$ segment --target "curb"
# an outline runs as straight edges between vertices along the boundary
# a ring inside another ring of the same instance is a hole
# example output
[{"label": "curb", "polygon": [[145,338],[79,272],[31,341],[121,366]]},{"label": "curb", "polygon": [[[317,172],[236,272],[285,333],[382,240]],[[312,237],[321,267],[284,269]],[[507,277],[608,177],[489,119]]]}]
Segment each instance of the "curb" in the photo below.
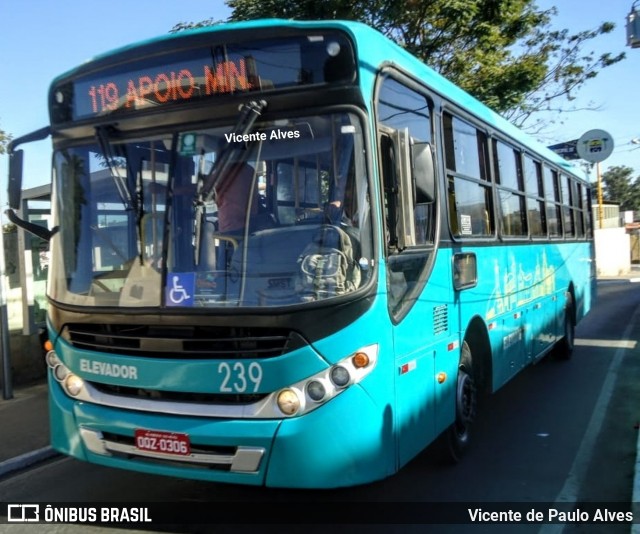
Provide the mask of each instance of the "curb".
[{"label": "curb", "polygon": [[631,502],[631,510],[633,513],[634,519],[634,523],[631,528],[631,534],[640,534],[640,523],[636,522],[640,517],[640,431],[638,431],[637,447],[634,478]]},{"label": "curb", "polygon": [[49,446],[23,454],[19,456],[0,462],[0,478],[10,473],[24,469],[38,463],[49,459],[59,455],[59,453]]}]

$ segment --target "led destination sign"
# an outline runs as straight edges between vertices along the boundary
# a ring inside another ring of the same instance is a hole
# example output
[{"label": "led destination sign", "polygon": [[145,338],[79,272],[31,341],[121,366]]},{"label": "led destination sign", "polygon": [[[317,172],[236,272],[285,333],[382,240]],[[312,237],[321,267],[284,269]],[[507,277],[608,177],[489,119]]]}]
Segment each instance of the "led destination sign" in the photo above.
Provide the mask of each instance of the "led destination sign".
[{"label": "led destination sign", "polygon": [[61,82],[53,93],[54,115],[62,120],[76,120],[116,113],[127,113],[194,101],[224,95],[330,82],[352,82],[355,78],[355,65],[352,47],[346,37],[337,33],[304,35],[229,45],[216,45],[165,54],[161,56],[145,53],[146,57],[122,64],[116,56],[111,56],[115,65],[72,80],[70,92],[67,80]]},{"label": "led destination sign", "polygon": [[98,115],[119,110],[135,110],[207,96],[259,89],[261,85],[256,75],[250,76],[247,72],[247,60],[242,58],[235,61],[231,60],[224,61],[213,68],[209,65],[188,63],[172,65],[156,70],[149,70],[105,78],[76,84],[75,100],[76,98],[75,117],[79,118],[91,115]]}]

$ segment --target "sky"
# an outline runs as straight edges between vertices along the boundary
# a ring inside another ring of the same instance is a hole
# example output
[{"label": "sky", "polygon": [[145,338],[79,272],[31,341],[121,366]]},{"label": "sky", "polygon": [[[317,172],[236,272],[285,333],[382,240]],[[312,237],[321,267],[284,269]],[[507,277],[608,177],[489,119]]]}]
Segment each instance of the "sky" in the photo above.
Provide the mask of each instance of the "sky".
[{"label": "sky", "polygon": [[[223,0],[191,0],[185,3],[168,0],[111,0],[107,2],[89,2],[85,0],[26,0],[19,2],[0,0],[0,128],[16,137],[48,125],[47,94],[50,83],[57,76],[95,56],[121,46],[167,33],[176,23],[226,18],[230,12]],[[606,130],[613,137],[615,145],[613,154],[601,164],[602,172],[611,166],[625,165],[634,169],[634,176],[640,176],[640,145],[632,144],[632,139],[640,139],[640,50],[626,46],[626,19],[633,0],[537,0],[538,7],[545,9],[555,5],[559,12],[553,23],[554,28],[576,31],[594,28],[605,20],[617,24],[614,32],[591,42],[588,49],[600,53],[626,51],[627,59],[602,71],[579,92],[573,104],[576,108],[597,107],[597,111],[578,111],[552,118],[557,122],[544,131],[543,144],[550,145],[575,139],[592,129]],[[51,143],[50,139],[25,146],[24,188],[46,185],[50,180]],[[0,156],[0,205],[6,204],[7,156]]]}]

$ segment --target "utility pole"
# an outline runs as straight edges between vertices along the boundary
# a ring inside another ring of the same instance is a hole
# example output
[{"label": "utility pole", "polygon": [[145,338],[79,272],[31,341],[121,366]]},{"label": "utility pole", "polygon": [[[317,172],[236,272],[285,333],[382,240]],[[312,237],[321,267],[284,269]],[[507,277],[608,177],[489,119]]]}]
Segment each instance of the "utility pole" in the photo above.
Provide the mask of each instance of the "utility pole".
[{"label": "utility pole", "polygon": [[603,227],[604,212],[603,199],[603,192],[600,167],[600,162],[596,162],[596,168],[597,188],[598,206],[599,228],[602,229]]}]

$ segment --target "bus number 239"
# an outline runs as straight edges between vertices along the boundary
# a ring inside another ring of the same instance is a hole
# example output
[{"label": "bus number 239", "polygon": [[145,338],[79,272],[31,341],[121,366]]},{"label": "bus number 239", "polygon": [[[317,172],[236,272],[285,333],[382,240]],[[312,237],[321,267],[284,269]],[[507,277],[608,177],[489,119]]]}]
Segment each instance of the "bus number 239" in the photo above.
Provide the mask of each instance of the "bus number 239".
[{"label": "bus number 239", "polygon": [[220,388],[220,392],[225,393],[234,393],[257,392],[261,382],[263,374],[261,365],[256,362],[252,362],[247,365],[242,362],[236,362],[232,365],[227,362],[221,362],[218,366],[218,374],[222,374],[222,382]]}]

